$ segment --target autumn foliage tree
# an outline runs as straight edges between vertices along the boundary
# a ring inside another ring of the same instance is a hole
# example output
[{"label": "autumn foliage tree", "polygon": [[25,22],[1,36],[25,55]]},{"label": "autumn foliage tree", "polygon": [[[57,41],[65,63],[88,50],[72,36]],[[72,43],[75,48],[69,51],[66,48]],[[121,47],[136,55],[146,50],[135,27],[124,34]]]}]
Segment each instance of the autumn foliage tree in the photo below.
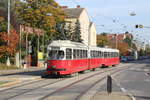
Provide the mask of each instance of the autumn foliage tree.
[{"label": "autumn foliage tree", "polygon": [[[127,43],[123,42],[117,41],[117,48],[120,52],[121,53],[119,54],[124,56],[128,54],[129,47]],[[116,49],[116,42],[112,41],[114,42],[110,42],[109,44],[109,47]]]},{"label": "autumn foliage tree", "polygon": [[6,60],[8,56],[14,56],[17,51],[17,47],[19,40],[19,36],[16,31],[12,30],[11,30],[9,35],[5,32],[0,32],[0,62],[4,63]]},{"label": "autumn foliage tree", "polygon": [[107,40],[107,35],[105,34],[101,34],[97,35],[97,46],[101,47],[108,46],[109,42],[108,38]]},{"label": "autumn foliage tree", "polygon": [[45,40],[46,39],[50,40],[55,37],[57,32],[56,31],[56,27],[57,23],[60,23],[64,21],[65,15],[63,11],[59,5],[53,0],[26,0],[26,2],[22,2],[18,0],[17,2],[16,0],[16,6],[15,6],[17,18],[19,19],[21,25],[22,24],[30,27],[42,29],[46,32],[45,36]]}]

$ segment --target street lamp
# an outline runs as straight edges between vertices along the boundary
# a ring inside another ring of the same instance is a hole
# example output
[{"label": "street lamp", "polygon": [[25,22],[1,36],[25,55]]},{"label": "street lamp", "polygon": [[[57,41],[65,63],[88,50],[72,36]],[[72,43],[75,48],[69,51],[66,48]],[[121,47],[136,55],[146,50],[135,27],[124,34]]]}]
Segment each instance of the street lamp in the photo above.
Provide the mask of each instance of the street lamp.
[{"label": "street lamp", "polygon": [[[8,19],[7,30],[8,38],[10,34],[10,0],[8,0]],[[8,54],[6,65],[9,66],[10,66],[10,61],[9,56]],[[9,44],[9,39],[8,41],[8,46]]]}]

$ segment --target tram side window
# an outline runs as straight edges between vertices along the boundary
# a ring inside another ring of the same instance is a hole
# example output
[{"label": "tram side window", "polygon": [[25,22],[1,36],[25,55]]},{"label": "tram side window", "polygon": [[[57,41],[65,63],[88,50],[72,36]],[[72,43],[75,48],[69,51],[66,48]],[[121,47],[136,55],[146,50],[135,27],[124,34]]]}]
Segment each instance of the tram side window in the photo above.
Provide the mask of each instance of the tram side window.
[{"label": "tram side window", "polygon": [[76,59],[77,57],[77,50],[75,48],[73,51],[73,58]]},{"label": "tram side window", "polygon": [[108,57],[107,56],[107,53],[105,51],[104,53],[104,58]]},{"label": "tram side window", "polygon": [[98,51],[98,58],[100,58],[100,51]]},{"label": "tram side window", "polygon": [[87,55],[87,50],[85,50],[85,58],[89,57],[87,56],[88,54]]},{"label": "tram side window", "polygon": [[81,58],[80,57],[80,50],[77,50],[77,59]]},{"label": "tram side window", "polygon": [[83,50],[80,50],[80,58],[83,58]]},{"label": "tram side window", "polygon": [[103,52],[100,52],[100,57],[103,58]]},{"label": "tram side window", "polygon": [[111,58],[111,52],[109,52],[109,58]]},{"label": "tram side window", "polygon": [[72,49],[68,48],[66,50],[66,59],[72,59]]},{"label": "tram side window", "polygon": [[90,51],[90,56],[92,59],[92,51]]},{"label": "tram side window", "polygon": [[111,58],[113,58],[113,52],[111,52]]}]

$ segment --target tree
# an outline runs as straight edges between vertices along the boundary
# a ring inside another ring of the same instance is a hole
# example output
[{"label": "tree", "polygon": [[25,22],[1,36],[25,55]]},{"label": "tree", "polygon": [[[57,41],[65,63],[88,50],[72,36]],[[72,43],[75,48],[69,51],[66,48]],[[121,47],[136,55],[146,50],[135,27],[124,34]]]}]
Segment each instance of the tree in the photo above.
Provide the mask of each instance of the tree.
[{"label": "tree", "polygon": [[71,35],[71,39],[70,40],[75,42],[79,42],[82,43],[83,39],[81,37],[81,29],[79,20],[77,20],[75,24],[75,28],[73,30],[69,30],[73,32],[70,34],[71,33],[67,33]]},{"label": "tree", "polygon": [[97,35],[97,46],[102,47],[104,47],[108,45],[109,43],[108,38],[107,40],[107,35],[105,34],[99,34],[101,35]]},{"label": "tree", "polygon": [[[15,14],[17,18],[19,24],[33,28],[37,28],[43,30],[44,32],[45,33],[41,36],[39,36],[40,37],[39,40],[39,49],[40,51],[44,43],[43,51],[46,51],[46,48],[49,43],[53,40],[54,40],[58,38],[58,35],[60,35],[57,29],[57,25],[63,22],[65,17],[65,15],[63,11],[59,5],[53,0],[27,0],[24,2],[19,1],[21,0],[17,0],[15,3],[15,9],[16,13]],[[38,35],[32,34],[32,36],[28,37],[28,40],[32,42],[31,43],[33,48],[33,53],[30,55],[37,55],[38,47]],[[44,36],[44,40],[43,38]]]},{"label": "tree", "polygon": [[7,30],[7,24],[4,17],[0,16],[0,32],[6,32]]},{"label": "tree", "polygon": [[[128,55],[128,52],[129,48],[128,44],[124,42],[119,42],[118,40],[117,44],[117,48],[120,52],[120,55],[124,55],[122,56]],[[116,42],[112,42],[114,41],[110,42],[109,43],[109,47],[116,49]]]},{"label": "tree", "polygon": [[48,40],[54,37],[56,33],[56,24],[59,23],[63,22],[64,20],[65,15],[64,13],[58,4],[53,0],[26,0],[26,2],[22,2],[18,1],[16,3],[16,14],[18,19],[20,20],[21,24],[31,27],[38,28],[45,30],[46,34],[44,35],[49,35],[45,37],[49,39]]},{"label": "tree", "polygon": [[14,56],[17,51],[17,47],[19,40],[19,36],[16,31],[12,30],[11,29],[10,34],[9,36],[6,32],[0,32],[0,41],[1,39],[0,44],[0,62],[4,62],[2,63],[6,62],[7,56]]}]

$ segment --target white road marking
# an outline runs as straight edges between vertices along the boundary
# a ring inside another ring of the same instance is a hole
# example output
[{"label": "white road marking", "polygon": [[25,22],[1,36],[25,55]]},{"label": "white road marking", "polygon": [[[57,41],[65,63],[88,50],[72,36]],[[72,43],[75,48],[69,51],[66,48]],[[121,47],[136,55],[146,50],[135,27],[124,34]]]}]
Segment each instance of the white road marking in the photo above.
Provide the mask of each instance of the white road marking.
[{"label": "white road marking", "polygon": [[113,78],[113,79],[116,83],[117,87],[118,85],[122,91],[123,92],[127,94],[132,100],[136,100],[136,98],[130,93],[118,82],[117,81],[117,80]]}]

